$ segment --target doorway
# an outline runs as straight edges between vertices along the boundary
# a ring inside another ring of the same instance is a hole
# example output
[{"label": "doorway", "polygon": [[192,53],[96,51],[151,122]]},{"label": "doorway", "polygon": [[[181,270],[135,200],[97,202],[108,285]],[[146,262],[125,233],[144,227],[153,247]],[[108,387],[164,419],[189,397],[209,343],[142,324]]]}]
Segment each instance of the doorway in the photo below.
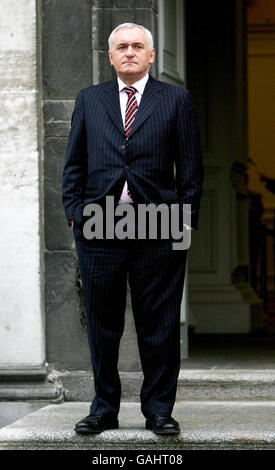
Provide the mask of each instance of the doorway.
[{"label": "doorway", "polygon": [[[274,9],[268,0],[243,2],[237,0],[233,2],[185,2],[186,24],[186,51],[187,87],[191,92],[198,112],[206,174],[205,199],[201,211],[201,224],[199,232],[195,234],[191,252],[189,267],[191,320],[188,327],[189,358],[182,361],[182,369],[194,368],[211,369],[273,369],[275,348],[274,267],[274,231],[275,197],[263,200],[263,212],[258,222],[260,226],[260,236],[257,240],[257,256],[255,261],[255,249],[251,249],[254,241],[255,227],[251,225],[251,191],[263,194],[252,182],[248,184],[251,171],[251,156],[255,122],[255,94],[260,76],[255,69],[255,34],[262,47],[264,40],[268,46],[268,51],[261,50],[261,54],[274,58]],[[229,273],[232,289],[230,294],[228,279],[219,284],[218,276],[220,263],[224,265]],[[240,292],[246,308],[248,322],[244,326],[242,314],[243,305],[235,300],[233,288]],[[264,163],[265,172],[271,177],[271,147]],[[271,72],[260,70],[271,85]],[[217,296],[217,311],[214,316],[215,299],[210,299],[211,293]],[[221,198],[226,198],[229,204],[218,204]],[[223,292],[224,299],[219,302],[219,292]],[[231,222],[224,224],[224,214]],[[197,296],[203,299],[197,307]],[[272,89],[264,91],[271,97]],[[261,139],[259,127],[258,132],[258,144]],[[224,188],[219,187],[219,181],[223,182]],[[253,273],[257,281],[253,285]]]}]

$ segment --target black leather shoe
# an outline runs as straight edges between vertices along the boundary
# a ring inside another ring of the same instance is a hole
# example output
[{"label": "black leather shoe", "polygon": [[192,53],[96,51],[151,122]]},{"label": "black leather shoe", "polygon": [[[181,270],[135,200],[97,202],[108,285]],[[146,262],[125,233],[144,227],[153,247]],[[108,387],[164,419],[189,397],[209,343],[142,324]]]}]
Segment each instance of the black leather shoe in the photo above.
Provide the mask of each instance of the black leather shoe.
[{"label": "black leather shoe", "polygon": [[170,415],[162,413],[164,414],[159,414],[151,416],[146,419],[146,429],[148,429],[152,430],[155,434],[166,435],[175,435],[180,433],[180,429],[179,424],[176,420],[174,420]]},{"label": "black leather shoe", "polygon": [[104,416],[91,414],[81,420],[76,424],[74,429],[77,433],[82,434],[93,434],[100,433],[108,429],[116,429],[119,427],[119,423],[117,417]]}]

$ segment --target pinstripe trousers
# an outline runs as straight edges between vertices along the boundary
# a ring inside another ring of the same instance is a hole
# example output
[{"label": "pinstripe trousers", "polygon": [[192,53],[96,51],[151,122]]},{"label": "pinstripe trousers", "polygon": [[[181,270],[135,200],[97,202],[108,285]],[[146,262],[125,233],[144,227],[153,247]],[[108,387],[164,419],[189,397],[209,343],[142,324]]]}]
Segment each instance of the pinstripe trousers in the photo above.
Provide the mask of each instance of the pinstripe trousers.
[{"label": "pinstripe trousers", "polygon": [[144,240],[116,239],[112,240],[86,239],[79,224],[75,224],[73,229],[82,280],[87,319],[87,328],[94,378],[95,396],[91,404],[90,413],[101,415],[118,415],[120,407],[121,385],[118,370],[119,346],[124,327],[128,275],[132,306],[141,363],[144,377],[140,393],[141,411],[145,417],[163,412],[171,414],[176,398],[177,384],[180,367],[180,311],[184,282],[187,250],[172,250],[172,240]]}]

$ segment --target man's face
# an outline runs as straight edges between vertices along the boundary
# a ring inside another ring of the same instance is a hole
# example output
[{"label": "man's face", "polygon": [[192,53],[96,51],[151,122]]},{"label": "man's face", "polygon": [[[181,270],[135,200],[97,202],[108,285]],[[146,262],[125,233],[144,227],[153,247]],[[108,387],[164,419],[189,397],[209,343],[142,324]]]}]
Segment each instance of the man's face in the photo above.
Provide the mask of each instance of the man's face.
[{"label": "man's face", "polygon": [[155,49],[150,50],[148,45],[146,32],[139,28],[124,29],[124,28],[117,31],[114,36],[114,45],[112,49],[108,51],[111,65],[114,67],[119,77],[128,84],[133,83],[143,77],[149,70],[150,64],[154,63]]}]

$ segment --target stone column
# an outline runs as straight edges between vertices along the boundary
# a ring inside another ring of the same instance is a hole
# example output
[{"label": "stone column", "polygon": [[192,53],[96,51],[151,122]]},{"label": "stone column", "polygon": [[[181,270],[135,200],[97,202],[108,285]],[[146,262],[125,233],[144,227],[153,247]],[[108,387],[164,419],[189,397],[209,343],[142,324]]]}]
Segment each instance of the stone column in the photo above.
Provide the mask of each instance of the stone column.
[{"label": "stone column", "polygon": [[0,289],[0,369],[17,369],[40,368],[45,358],[44,323],[43,309],[41,302],[41,287],[43,275],[43,268],[40,261],[40,244],[39,177],[39,139],[38,124],[39,120],[38,103],[36,31],[36,0],[2,0],[0,7],[0,139],[1,143],[0,156],[0,179],[1,222],[0,241],[1,250]]}]

